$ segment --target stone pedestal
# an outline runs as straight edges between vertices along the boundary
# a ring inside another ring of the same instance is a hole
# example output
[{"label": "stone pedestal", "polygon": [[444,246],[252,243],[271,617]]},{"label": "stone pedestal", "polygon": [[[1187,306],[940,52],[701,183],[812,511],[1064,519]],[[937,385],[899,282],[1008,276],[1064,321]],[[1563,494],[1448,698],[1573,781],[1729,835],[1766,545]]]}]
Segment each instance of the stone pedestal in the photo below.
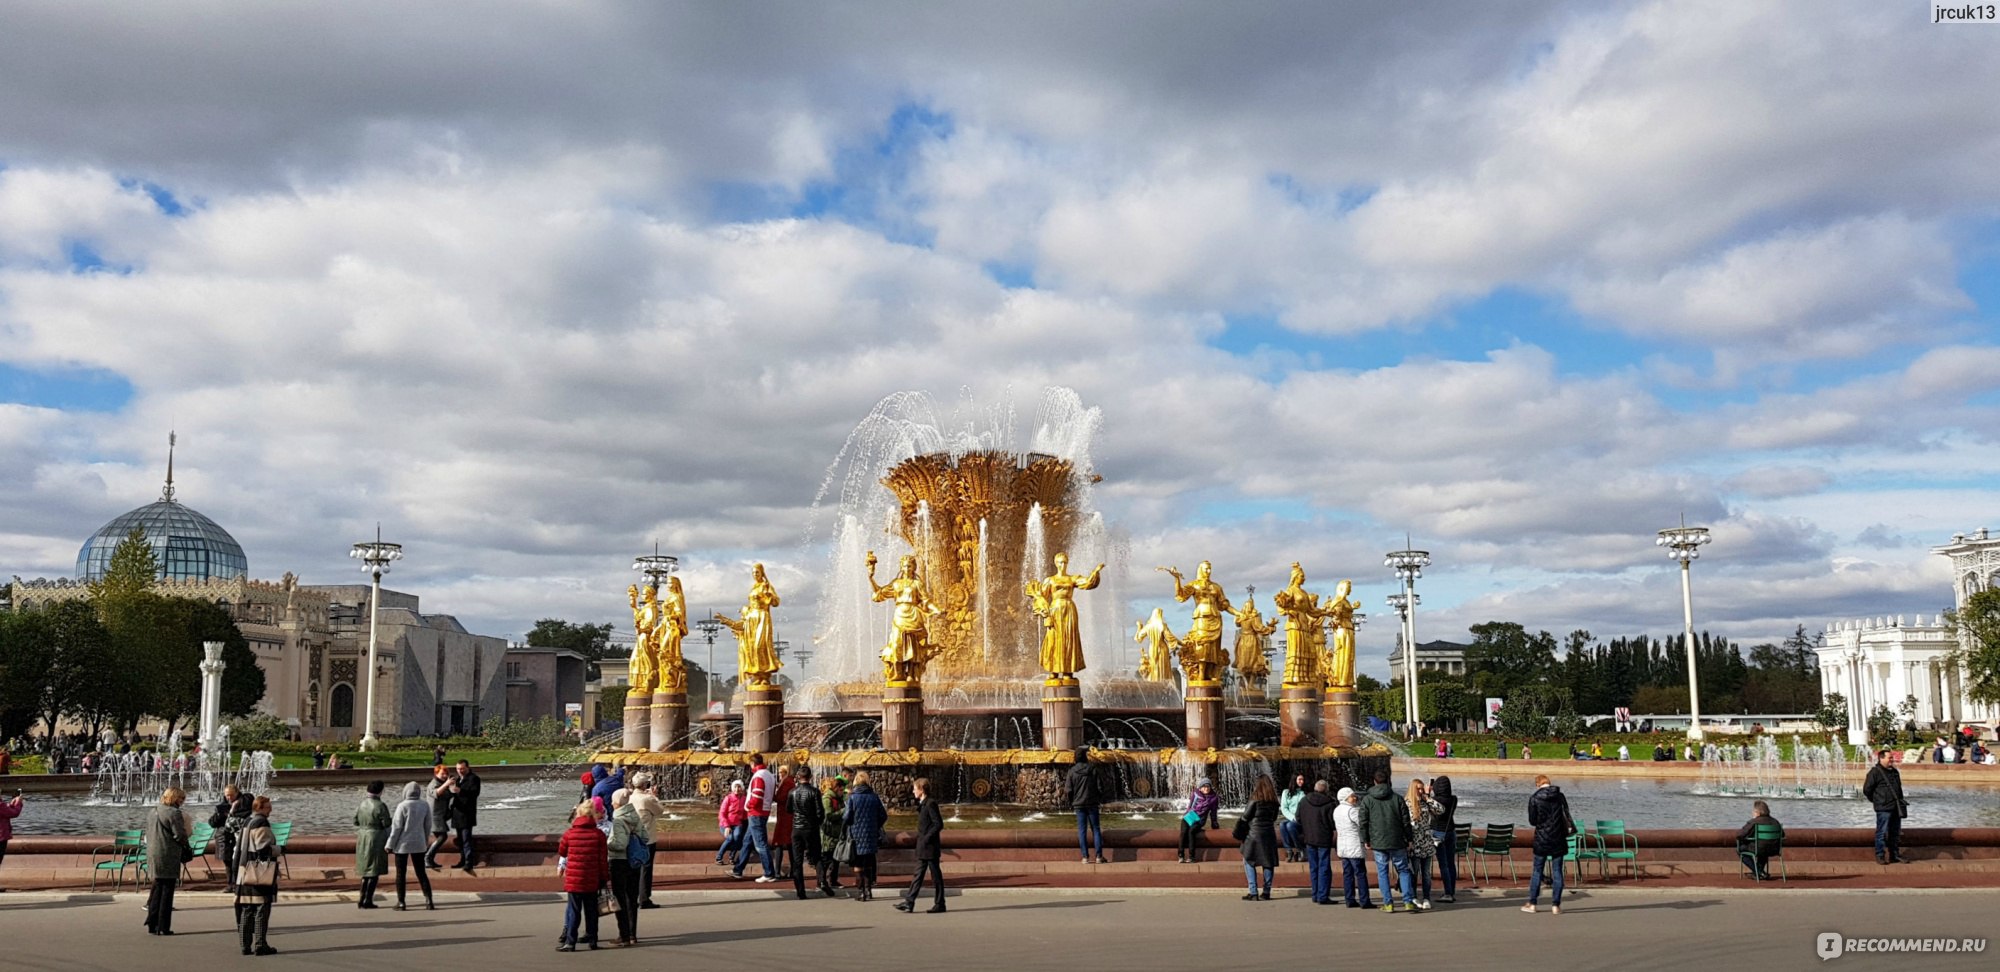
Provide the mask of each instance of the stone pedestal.
[{"label": "stone pedestal", "polygon": [[911,685],[891,683],[885,686],[883,698],[881,746],[884,750],[897,751],[923,748],[924,724],[924,709],[921,685]]},{"label": "stone pedestal", "polygon": [[1279,699],[1280,741],[1281,746],[1311,746],[1320,744],[1320,689],[1315,686],[1285,686]]},{"label": "stone pedestal", "polygon": [[1061,685],[1045,684],[1042,702],[1042,733],[1044,748],[1053,751],[1073,750],[1085,743],[1080,689],[1074,679],[1064,679]]},{"label": "stone pedestal", "polygon": [[1330,691],[1322,703],[1320,719],[1320,734],[1324,744],[1330,746],[1351,746],[1360,744],[1358,703],[1352,690]]},{"label": "stone pedestal", "polygon": [[623,711],[623,719],[621,749],[628,751],[642,751],[647,749],[650,743],[650,695],[627,694]]},{"label": "stone pedestal", "polygon": [[782,689],[775,687],[747,689],[742,722],[743,734],[741,747],[743,751],[769,753],[782,749],[784,744],[783,726],[784,714]]},{"label": "stone pedestal", "polygon": [[1226,748],[1224,707],[1220,681],[1189,681],[1185,693],[1186,745],[1190,752]]},{"label": "stone pedestal", "polygon": [[661,691],[651,696],[650,713],[650,749],[655,752],[689,748],[687,738],[689,719],[686,691],[674,692]]}]

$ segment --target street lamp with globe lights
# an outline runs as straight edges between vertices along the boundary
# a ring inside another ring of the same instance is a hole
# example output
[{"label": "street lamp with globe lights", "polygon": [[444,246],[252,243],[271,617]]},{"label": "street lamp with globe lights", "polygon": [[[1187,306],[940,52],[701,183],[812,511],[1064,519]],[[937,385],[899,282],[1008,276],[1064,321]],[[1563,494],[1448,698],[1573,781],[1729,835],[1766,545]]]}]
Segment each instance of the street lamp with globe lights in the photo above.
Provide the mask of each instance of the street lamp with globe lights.
[{"label": "street lamp with globe lights", "polygon": [[1699,557],[1699,548],[1711,541],[1710,531],[1704,527],[1688,527],[1684,521],[1680,526],[1659,531],[1656,545],[1666,549],[1669,556],[1680,561],[1683,592],[1684,620],[1684,636],[1690,696],[1690,726],[1687,737],[1697,742],[1703,739],[1699,708],[1697,659],[1692,614],[1691,589],[1691,562]]},{"label": "street lamp with globe lights", "polygon": [[1403,581],[1404,592],[1399,611],[1403,616],[1404,639],[1404,677],[1406,700],[1406,720],[1413,734],[1418,727],[1420,714],[1417,690],[1416,644],[1414,634],[1415,601],[1414,582],[1431,563],[1428,551],[1412,549],[1406,537],[1406,548],[1386,554],[1385,562]]},{"label": "street lamp with globe lights", "polygon": [[390,570],[390,565],[402,558],[402,545],[382,541],[379,523],[375,540],[353,544],[349,557],[362,561],[364,571],[371,575],[372,585],[366,677],[367,681],[365,699],[364,732],[358,747],[364,751],[373,749],[376,744],[374,715],[375,707],[375,688],[378,678],[377,667],[379,602],[382,575]]}]

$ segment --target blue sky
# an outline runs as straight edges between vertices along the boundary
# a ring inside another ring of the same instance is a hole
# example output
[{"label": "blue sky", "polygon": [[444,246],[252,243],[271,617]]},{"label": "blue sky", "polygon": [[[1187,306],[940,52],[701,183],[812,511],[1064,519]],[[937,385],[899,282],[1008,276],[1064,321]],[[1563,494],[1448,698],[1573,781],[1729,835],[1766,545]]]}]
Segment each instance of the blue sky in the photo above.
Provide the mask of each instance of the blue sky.
[{"label": "blue sky", "polygon": [[[0,574],[65,574],[84,535],[157,492],[165,434],[180,431],[182,497],[234,531],[260,576],[346,577],[345,547],[381,521],[412,553],[397,581],[479,630],[518,635],[538,617],[618,618],[630,555],[658,540],[682,556],[697,604],[730,605],[752,559],[771,564],[794,638],[821,633],[829,551],[803,542],[830,464],[874,403],[904,389],[1013,407],[1024,423],[1042,386],[1069,386],[1103,417],[1090,449],[1098,507],[1130,541],[1133,565],[1213,559],[1225,584],[1276,590],[1294,559],[1325,585],[1352,576],[1368,613],[1385,619],[1382,552],[1407,532],[1437,558],[1424,580],[1426,638],[1494,619],[1609,636],[1677,626],[1677,579],[1651,537],[1685,511],[1717,530],[1696,588],[1703,625],[1752,643],[1853,615],[1936,611],[1950,582],[1928,545],[1992,519],[2000,402],[2000,186],[1984,156],[2000,126],[1989,112],[1934,93],[2000,86],[2000,70],[1978,32],[1936,30],[1885,7],[1834,11],[1805,24],[1776,4],[1550,2],[1444,17],[1372,5],[1024,7],[898,18],[870,9],[491,10],[489,29],[543,39],[534,51],[447,44],[389,7],[231,12],[223,19],[37,10],[0,47],[0,440],[12,459],[1,473]],[[255,52],[271,28],[321,39],[281,71]],[[1159,597],[1136,569],[1119,612],[1141,618]],[[1364,629],[1362,669],[1381,672],[1390,624]],[[132,39],[78,51],[72,35]]]}]

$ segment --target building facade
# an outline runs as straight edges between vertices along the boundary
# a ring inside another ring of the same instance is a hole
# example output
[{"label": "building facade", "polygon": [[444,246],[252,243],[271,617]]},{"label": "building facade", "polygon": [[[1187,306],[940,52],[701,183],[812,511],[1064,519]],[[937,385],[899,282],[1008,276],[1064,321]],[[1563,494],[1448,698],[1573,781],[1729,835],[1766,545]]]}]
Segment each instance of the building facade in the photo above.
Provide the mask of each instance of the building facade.
[{"label": "building facade", "polygon": [[[1900,724],[1906,700],[1915,699],[1914,721],[1922,725],[2000,724],[2000,706],[1969,699],[1962,674],[1948,663],[1958,644],[1942,615],[1884,616],[1835,622],[1826,627],[1824,645],[1817,651],[1823,694],[1839,693],[1848,700],[1850,740],[1864,743],[1868,715],[1881,706],[1897,713]],[[1952,562],[1955,608],[1962,608],[1971,594],[2000,585],[2000,540],[1983,528],[1973,533],[1954,535],[1950,543],[1932,549]]]},{"label": "building facade", "polygon": [[379,615],[377,660],[373,673],[365,672],[373,589],[365,585],[303,585],[289,571],[277,582],[251,579],[245,552],[221,525],[177,500],[170,474],[161,499],[113,519],[87,539],[78,554],[76,578],[13,580],[10,609],[32,610],[60,601],[88,599],[88,582],[102,578],[115,546],[136,530],[153,550],[160,570],[154,588],[160,595],[205,600],[226,609],[249,644],[265,677],[265,694],[257,708],[292,727],[300,739],[344,743],[361,738],[369,677],[375,681],[375,730],[378,735],[445,735],[477,733],[487,722],[508,718],[509,683],[503,676],[506,639],[470,633],[450,614],[423,614],[417,595],[383,589]]},{"label": "building facade", "polygon": [[[1419,674],[1430,672],[1453,676],[1462,676],[1466,670],[1466,654],[1470,646],[1465,644],[1439,640],[1417,644],[1415,661]],[[1400,680],[1404,669],[1404,644],[1400,633],[1388,659],[1391,680]]]}]

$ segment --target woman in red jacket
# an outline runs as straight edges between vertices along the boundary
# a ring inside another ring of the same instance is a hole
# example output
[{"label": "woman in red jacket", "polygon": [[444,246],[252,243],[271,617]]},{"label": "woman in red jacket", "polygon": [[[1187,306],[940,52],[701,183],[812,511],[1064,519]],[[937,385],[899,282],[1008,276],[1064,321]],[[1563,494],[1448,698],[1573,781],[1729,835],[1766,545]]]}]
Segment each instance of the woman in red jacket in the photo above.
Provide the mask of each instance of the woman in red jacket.
[{"label": "woman in red jacket", "polygon": [[583,934],[591,950],[598,950],[598,896],[600,888],[608,883],[607,839],[598,826],[597,810],[586,802],[575,809],[572,823],[559,841],[559,866],[563,873],[563,886],[567,899],[562,942],[557,951],[574,952],[578,938],[578,918],[582,918]]}]

